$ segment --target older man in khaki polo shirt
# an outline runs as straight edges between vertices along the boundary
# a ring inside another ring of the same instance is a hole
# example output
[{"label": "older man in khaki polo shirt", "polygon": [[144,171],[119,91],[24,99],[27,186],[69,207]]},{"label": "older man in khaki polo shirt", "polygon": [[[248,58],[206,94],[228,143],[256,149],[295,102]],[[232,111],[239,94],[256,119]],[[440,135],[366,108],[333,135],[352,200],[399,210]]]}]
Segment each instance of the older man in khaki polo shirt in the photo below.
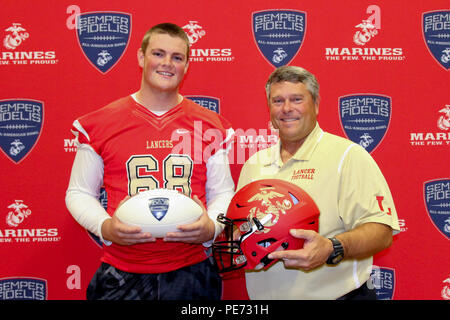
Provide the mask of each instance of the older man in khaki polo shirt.
[{"label": "older man in khaki polo shirt", "polygon": [[328,299],[349,298],[366,299],[375,298],[375,292],[366,286],[372,269],[373,255],[389,247],[392,242],[392,236],[399,231],[397,215],[390,190],[378,166],[369,154],[360,146],[346,139],[323,131],[316,120],[319,110],[319,85],[314,75],[301,67],[283,66],[274,71],[267,82],[266,89],[272,125],[279,130],[280,140],[276,145],[256,153],[243,165],[237,189],[253,181],[261,179],[282,179],[300,186],[314,199],[321,213],[319,221],[319,233],[308,230],[290,230],[293,236],[306,239],[304,249],[273,252],[268,258],[283,259],[265,271],[246,271],[247,290],[251,299]]}]

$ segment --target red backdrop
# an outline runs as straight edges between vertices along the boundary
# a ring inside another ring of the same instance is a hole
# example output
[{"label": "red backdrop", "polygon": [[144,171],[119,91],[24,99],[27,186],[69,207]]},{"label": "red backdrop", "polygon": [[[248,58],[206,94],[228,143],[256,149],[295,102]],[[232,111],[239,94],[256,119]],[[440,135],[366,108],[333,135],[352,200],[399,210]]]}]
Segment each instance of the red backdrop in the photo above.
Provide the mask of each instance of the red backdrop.
[{"label": "red backdrop", "polygon": [[[148,1],[88,0],[49,0],[37,1],[17,0],[0,3],[0,146],[1,186],[0,215],[0,299],[83,299],[87,284],[98,266],[101,249],[90,235],[74,221],[65,207],[64,198],[75,152],[70,127],[74,119],[138,89],[141,75],[135,56],[144,32],[153,24],[169,21],[184,27],[193,41],[190,68],[182,87],[182,94],[193,97],[230,120],[238,133],[237,148],[233,158],[232,173],[236,180],[243,162],[251,153],[277,140],[269,129],[264,89],[266,79],[276,66],[286,64],[303,66],[317,76],[321,85],[320,125],[327,131],[346,137],[368,133],[363,140],[386,177],[394,197],[402,229],[391,248],[375,257],[375,285],[381,298],[400,299],[450,299],[449,219],[450,215],[450,105],[449,94],[450,26],[448,0],[422,1],[292,1],[288,0],[206,1],[173,1],[162,4]],[[245,299],[242,280],[234,279],[225,282],[224,299]],[[79,29],[75,28],[75,17],[80,14]]]}]

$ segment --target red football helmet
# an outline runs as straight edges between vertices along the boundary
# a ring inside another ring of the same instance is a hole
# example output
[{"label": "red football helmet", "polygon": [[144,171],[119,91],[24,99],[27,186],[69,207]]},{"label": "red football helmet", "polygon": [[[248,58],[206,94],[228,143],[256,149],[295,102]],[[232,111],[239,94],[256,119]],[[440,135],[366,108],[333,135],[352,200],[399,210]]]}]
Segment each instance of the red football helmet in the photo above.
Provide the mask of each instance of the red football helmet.
[{"label": "red football helmet", "polygon": [[223,232],[216,240],[212,247],[213,255],[220,272],[224,272],[242,268],[257,270],[270,267],[276,260],[266,258],[268,254],[276,250],[283,249],[295,250],[303,247],[304,240],[292,237],[289,232],[290,229],[306,229],[318,232],[319,211],[313,199],[303,190],[299,187],[286,181],[275,179],[266,179],[252,182],[242,188],[236,193],[231,201],[226,215],[220,214],[217,220],[226,226]]}]

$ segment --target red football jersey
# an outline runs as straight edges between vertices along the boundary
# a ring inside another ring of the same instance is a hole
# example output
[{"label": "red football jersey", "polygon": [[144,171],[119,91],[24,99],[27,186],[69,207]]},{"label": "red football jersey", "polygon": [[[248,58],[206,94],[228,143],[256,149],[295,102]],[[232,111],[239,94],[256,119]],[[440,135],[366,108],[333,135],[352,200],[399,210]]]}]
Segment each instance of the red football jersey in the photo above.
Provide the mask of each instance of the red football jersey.
[{"label": "red football jersey", "polygon": [[[205,205],[206,163],[211,155],[225,146],[226,133],[231,124],[218,114],[204,108],[185,98],[181,103],[161,116],[156,115],[135,101],[130,95],[77,119],[82,128],[72,127],[80,143],[89,144],[104,161],[104,185],[107,195],[107,212],[112,215],[120,202],[127,195],[133,195],[140,191],[158,188],[176,189],[189,196],[197,195]],[[126,246],[114,244],[104,247],[103,261],[127,272],[144,273],[159,273],[166,272],[197,263],[205,259],[206,255],[202,244],[189,244],[178,242],[164,242],[159,238],[155,243],[149,243]]]}]

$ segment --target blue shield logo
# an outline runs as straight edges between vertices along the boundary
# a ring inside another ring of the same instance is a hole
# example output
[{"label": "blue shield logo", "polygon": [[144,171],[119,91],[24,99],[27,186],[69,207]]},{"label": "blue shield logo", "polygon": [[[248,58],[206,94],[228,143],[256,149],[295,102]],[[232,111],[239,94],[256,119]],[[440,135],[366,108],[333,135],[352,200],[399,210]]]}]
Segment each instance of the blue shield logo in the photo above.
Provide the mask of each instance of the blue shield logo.
[{"label": "blue shield logo", "polygon": [[39,138],[41,133],[44,116],[44,106],[43,102],[35,100],[16,99],[12,100],[0,100],[0,146],[2,150],[8,158],[17,164],[21,161],[31,152]]},{"label": "blue shield logo", "polygon": [[47,300],[47,281],[43,279],[36,278],[22,277],[16,278],[4,278],[0,279],[0,300]]},{"label": "blue shield logo", "polygon": [[206,96],[185,96],[189,99],[200,105],[205,108],[220,114],[220,101],[218,98]]},{"label": "blue shield logo", "polygon": [[297,54],[303,42],[306,29],[306,13],[294,10],[265,10],[252,13],[252,29],[254,38],[258,48],[267,61],[276,68],[290,63]]},{"label": "blue shield logo", "polygon": [[169,200],[170,199],[161,197],[162,198],[154,198],[149,200],[149,207],[150,211],[155,218],[160,221],[164,218],[168,210],[169,206]]},{"label": "blue shield logo", "polygon": [[368,287],[372,289],[375,288],[378,301],[379,300],[392,300],[394,295],[395,287],[395,270],[390,268],[383,267],[379,267],[374,265],[368,283]]},{"label": "blue shield logo", "polygon": [[375,149],[384,137],[390,122],[391,114],[391,98],[386,96],[371,94],[356,94],[339,97],[339,113],[342,127],[347,137],[354,142],[362,146],[370,153]]},{"label": "blue shield logo", "polygon": [[77,16],[77,21],[76,32],[78,41],[82,50],[86,57],[96,69],[103,73],[107,72],[119,61],[128,45],[131,32],[131,14],[112,12],[92,12],[90,13],[83,13]]},{"label": "blue shield logo", "polygon": [[430,53],[439,64],[448,71],[450,66],[450,30],[449,23],[450,11],[430,11],[422,14],[422,28],[424,40]]},{"label": "blue shield logo", "polygon": [[430,218],[433,223],[438,230],[448,239],[450,239],[450,179],[439,179],[437,180],[428,181],[424,183],[424,199],[427,211]]}]

